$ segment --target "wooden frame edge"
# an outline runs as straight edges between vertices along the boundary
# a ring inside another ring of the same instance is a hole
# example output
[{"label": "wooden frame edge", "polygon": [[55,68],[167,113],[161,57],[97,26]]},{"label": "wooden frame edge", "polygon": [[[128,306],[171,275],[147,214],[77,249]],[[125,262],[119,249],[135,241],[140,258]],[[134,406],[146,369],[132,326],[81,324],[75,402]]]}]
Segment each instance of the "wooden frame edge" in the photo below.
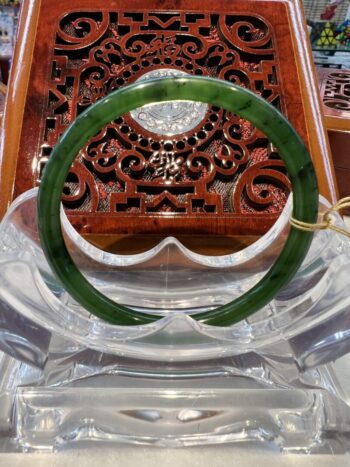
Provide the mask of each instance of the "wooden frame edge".
[{"label": "wooden frame edge", "polygon": [[13,61],[10,74],[9,84],[0,136],[0,220],[5,214],[12,199],[20,138],[28,84],[29,80],[38,21],[41,4],[41,0],[24,0],[22,6]]},{"label": "wooden frame edge", "polygon": [[324,119],[327,131],[328,130],[329,131],[350,133],[350,117],[349,119],[341,118],[342,117],[329,116],[325,113]]},{"label": "wooden frame edge", "polygon": [[[314,161],[318,179],[320,193],[333,203],[338,199],[338,191],[328,137],[322,109],[322,103],[317,84],[318,82],[315,66],[311,59],[312,55],[312,49],[307,30],[306,23],[301,0],[285,0],[287,1],[295,29],[293,48],[299,57],[297,65],[303,98],[303,103],[306,117],[309,123],[314,121],[316,137],[312,137],[309,132],[310,152],[313,154],[319,154],[320,157]],[[303,43],[308,45],[304,48],[298,38],[300,37],[304,39]],[[309,82],[314,82],[315,86],[309,86]],[[308,130],[312,124],[308,123]],[[305,105],[306,101],[310,105]],[[321,170],[317,170],[319,166]]]}]

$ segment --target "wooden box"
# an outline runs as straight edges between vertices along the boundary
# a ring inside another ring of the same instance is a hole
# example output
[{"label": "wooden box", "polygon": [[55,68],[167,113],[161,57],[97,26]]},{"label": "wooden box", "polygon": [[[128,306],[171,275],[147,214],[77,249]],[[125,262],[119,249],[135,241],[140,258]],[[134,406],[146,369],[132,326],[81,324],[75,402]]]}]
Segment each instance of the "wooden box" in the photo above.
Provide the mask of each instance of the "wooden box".
[{"label": "wooden box", "polygon": [[[79,113],[101,97],[154,71],[167,73],[172,70],[185,73],[219,77],[249,88],[279,108],[293,124],[308,146],[316,166],[321,192],[330,199],[335,199],[336,193],[326,137],[324,132],[309,43],[300,1],[266,1],[162,0],[155,3],[144,0],[108,1],[24,0],[2,136],[2,157],[0,190],[2,215],[12,200],[25,191],[39,184],[42,171],[58,138]],[[104,128],[80,153],[71,169],[63,196],[63,201],[70,221],[81,233],[93,235],[139,235],[256,236],[264,233],[274,223],[284,206],[290,187],[282,162],[265,137],[237,116],[209,106],[195,111],[199,121],[188,121],[189,111],[183,118],[188,124],[184,131],[163,133],[142,121],[142,115],[127,114]]]}]

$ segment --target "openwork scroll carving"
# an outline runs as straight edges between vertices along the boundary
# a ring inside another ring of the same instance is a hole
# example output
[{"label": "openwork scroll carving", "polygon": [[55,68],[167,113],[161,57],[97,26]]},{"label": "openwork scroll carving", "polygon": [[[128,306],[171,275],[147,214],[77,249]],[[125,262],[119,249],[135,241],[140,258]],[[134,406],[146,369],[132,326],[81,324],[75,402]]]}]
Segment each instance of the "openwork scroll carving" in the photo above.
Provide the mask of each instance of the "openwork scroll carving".
[{"label": "openwork scroll carving", "polygon": [[323,84],[323,103],[327,106],[335,110],[348,111],[350,112],[350,72],[344,71],[337,71],[328,75],[326,80]]},{"label": "openwork scroll carving", "polygon": [[[141,123],[142,115],[124,115],[108,125],[97,135],[91,139],[74,164],[67,182],[63,198],[66,208],[72,213],[118,213],[149,216],[168,212],[176,216],[204,216],[215,214],[232,217],[255,213],[279,213],[284,206],[290,187],[282,162],[265,137],[248,122],[219,108],[208,106],[195,126],[184,133],[162,134]],[[277,107],[284,109],[283,94],[277,68],[273,32],[268,22],[257,16],[191,13],[127,12],[68,13],[60,20],[56,35],[46,115],[46,127],[41,148],[41,158],[37,167],[41,170],[58,138],[68,126],[84,109],[112,91],[135,81],[151,71],[173,69],[183,73],[221,78],[250,89]]]}]

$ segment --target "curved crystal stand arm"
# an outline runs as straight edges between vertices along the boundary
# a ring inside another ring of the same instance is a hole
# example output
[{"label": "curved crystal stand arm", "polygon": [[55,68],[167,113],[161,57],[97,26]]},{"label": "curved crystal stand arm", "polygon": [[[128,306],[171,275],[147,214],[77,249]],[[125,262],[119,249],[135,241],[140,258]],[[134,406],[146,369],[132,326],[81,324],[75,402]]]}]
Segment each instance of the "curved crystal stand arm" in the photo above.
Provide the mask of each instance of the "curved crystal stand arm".
[{"label": "curved crystal stand arm", "polygon": [[[71,165],[81,148],[104,126],[125,113],[147,104],[175,100],[199,101],[221,107],[246,119],[263,132],[277,148],[286,166],[293,190],[293,218],[313,224],[317,219],[318,205],[318,193],[317,182],[312,162],[307,149],[295,130],[277,110],[265,101],[248,90],[221,80],[201,77],[175,78],[151,80],[147,82],[124,87],[110,94],[90,107],[78,117],[61,138],[51,155],[44,172],[38,196],[38,227],[43,249],[50,266],[70,295],[91,313],[111,323],[119,325],[137,325],[150,323],[160,318],[146,313],[138,312],[116,303],[101,293],[88,282],[71,259],[63,238],[60,221],[60,205],[61,195],[67,175]],[[229,303],[214,310],[195,315],[193,318],[210,325],[223,326],[230,325],[247,317],[260,309],[271,301],[281,288],[289,282],[300,266],[310,246],[313,234],[309,232],[304,232],[292,227],[283,250],[267,274],[251,289],[240,297]]]}]

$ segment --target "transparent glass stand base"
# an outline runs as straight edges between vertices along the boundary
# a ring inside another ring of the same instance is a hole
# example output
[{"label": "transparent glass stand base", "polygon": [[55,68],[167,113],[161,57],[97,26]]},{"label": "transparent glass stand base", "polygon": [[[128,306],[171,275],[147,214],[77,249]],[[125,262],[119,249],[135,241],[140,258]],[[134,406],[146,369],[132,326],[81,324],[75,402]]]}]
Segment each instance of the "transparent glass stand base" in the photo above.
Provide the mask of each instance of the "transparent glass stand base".
[{"label": "transparent glass stand base", "polygon": [[323,390],[311,389],[306,390],[264,389],[230,389],[226,388],[204,389],[197,387],[182,389],[153,389],[146,391],[141,388],[83,388],[79,390],[75,388],[29,388],[21,388],[16,395],[17,446],[30,451],[56,450],[82,446],[83,441],[91,446],[96,443],[127,443],[173,447],[225,443],[258,444],[267,450],[310,453],[346,451],[346,439],[350,429],[350,409],[336,397]]},{"label": "transparent glass stand base", "polygon": [[[350,298],[349,291],[350,241],[327,230],[316,234],[307,257],[294,279],[268,305],[247,319],[228,327],[215,327],[198,322],[192,315],[232,300],[250,288],[265,274],[280,251],[289,228],[291,199],[273,228],[255,243],[242,251],[222,256],[204,256],[188,250],[176,238],[167,238],[149,251],[133,255],[117,255],[98,250],[77,235],[62,212],[62,224],[70,251],[83,272],[95,286],[120,303],[158,315],[161,319],[150,325],[128,327],[110,325],[92,316],[71,298],[53,276],[42,252],[35,219],[37,190],[30,190],[15,201],[0,225],[0,452],[59,451],[107,444],[112,447],[121,443],[174,447],[228,443],[257,446],[268,451],[308,453],[344,453],[350,451],[350,408],[333,372],[332,361],[350,352]],[[328,206],[327,201],[320,199],[320,212]],[[342,220],[338,215],[335,222],[342,227]]]},{"label": "transparent glass stand base", "polygon": [[175,365],[166,367],[125,367],[122,361],[118,364],[84,369],[71,360],[58,362],[44,373],[2,353],[1,370],[3,375],[0,402],[0,452],[58,452],[102,445],[116,447],[122,444],[147,445],[172,448],[200,445],[227,444],[258,448],[268,452],[309,453],[332,453],[343,454],[349,452],[350,411],[330,364],[300,373],[290,359],[267,358],[263,360],[253,354],[244,361],[232,359],[207,363],[194,368],[179,368]]}]

